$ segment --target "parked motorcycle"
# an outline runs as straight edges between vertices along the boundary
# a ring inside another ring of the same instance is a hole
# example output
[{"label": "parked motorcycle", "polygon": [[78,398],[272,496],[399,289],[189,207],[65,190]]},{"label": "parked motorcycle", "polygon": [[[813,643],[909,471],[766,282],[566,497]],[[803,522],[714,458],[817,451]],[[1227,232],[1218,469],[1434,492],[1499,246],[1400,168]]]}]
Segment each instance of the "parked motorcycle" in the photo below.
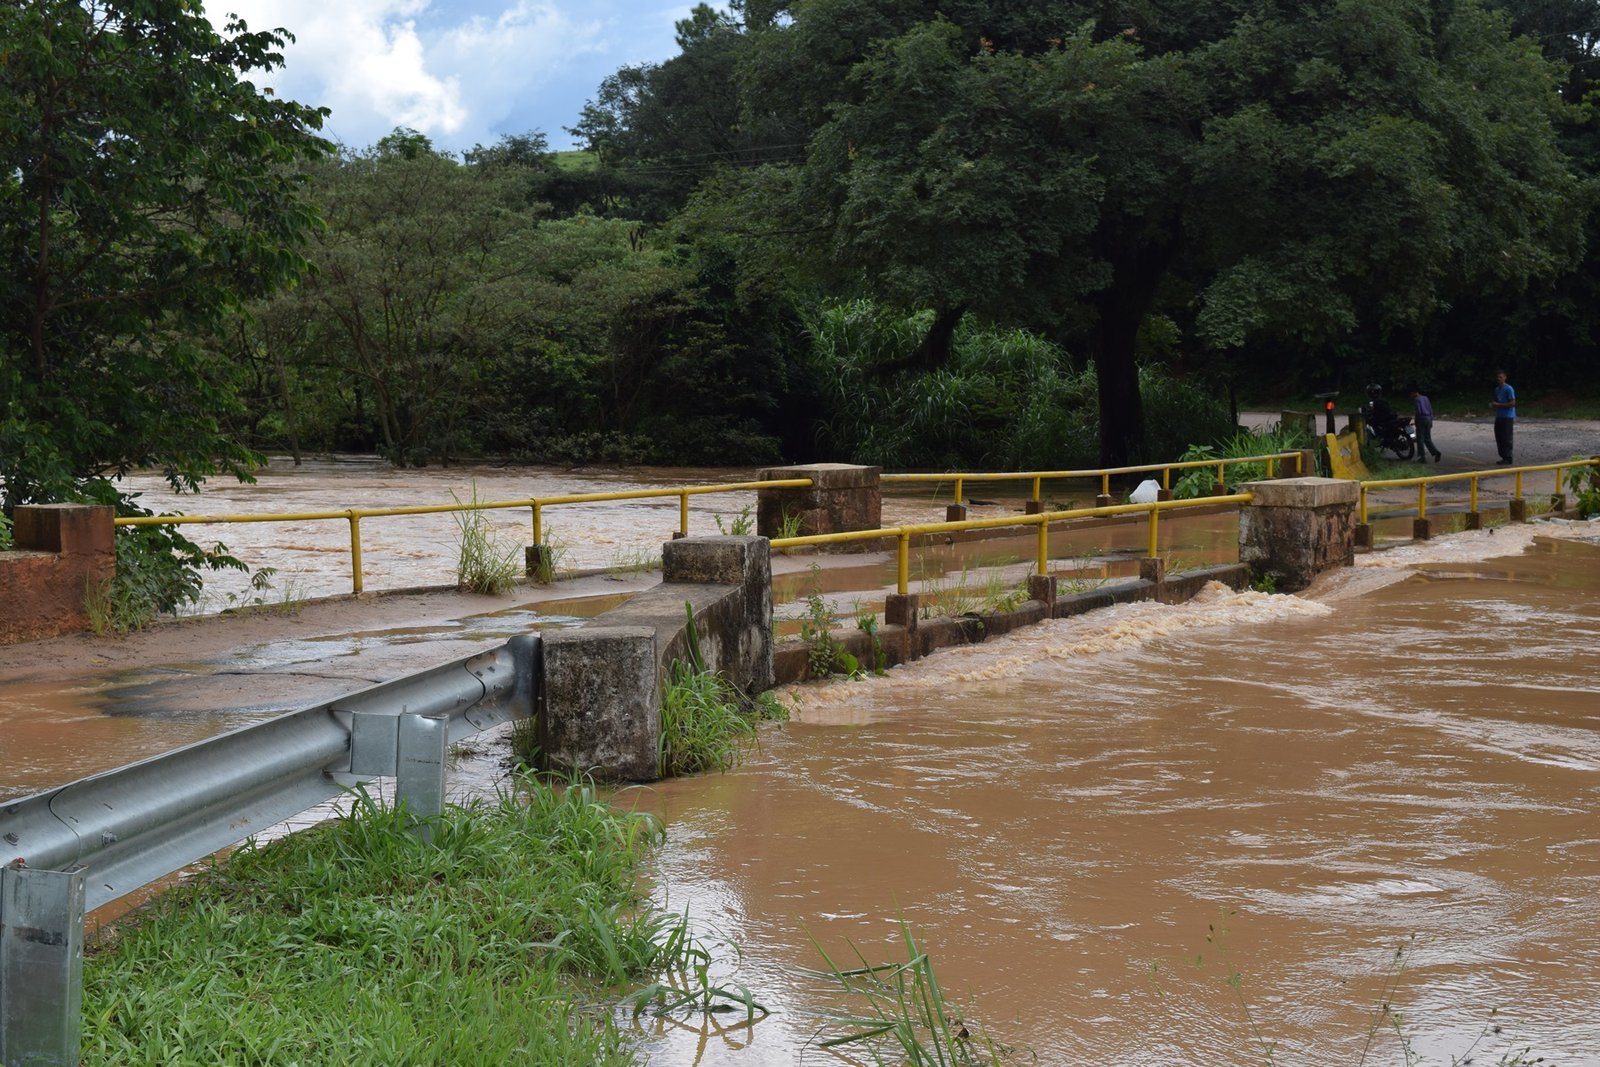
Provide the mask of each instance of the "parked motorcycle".
[{"label": "parked motorcycle", "polygon": [[1375,408],[1370,402],[1361,409],[1369,440],[1381,449],[1391,451],[1400,460],[1410,460],[1416,453],[1417,446],[1415,429],[1412,418],[1391,416],[1386,422],[1381,416],[1374,422]]}]

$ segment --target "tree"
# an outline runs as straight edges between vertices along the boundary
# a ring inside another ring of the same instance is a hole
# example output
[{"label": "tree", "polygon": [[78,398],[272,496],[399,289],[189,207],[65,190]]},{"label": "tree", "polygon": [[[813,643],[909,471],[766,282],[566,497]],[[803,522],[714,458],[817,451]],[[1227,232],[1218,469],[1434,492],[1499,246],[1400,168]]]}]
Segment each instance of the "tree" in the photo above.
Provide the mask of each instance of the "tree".
[{"label": "tree", "polygon": [[243,475],[254,458],[220,428],[234,400],[194,337],[202,336],[242,302],[294,281],[306,266],[300,248],[318,222],[303,196],[298,162],[329,147],[315,134],[327,112],[276,99],[244,78],[280,65],[284,32],[251,32],[240,22],[216,32],[195,0],[23,0],[0,6],[0,502],[8,515],[18,503],[116,495],[110,479],[134,466],[159,465],[175,487],[191,488],[218,470]]},{"label": "tree", "polygon": [[775,242],[825,285],[937,311],[922,357],[931,366],[944,357],[961,311],[1044,329],[1078,328],[1097,367],[1103,462],[1116,465],[1138,455],[1143,437],[1136,357],[1140,330],[1157,310],[1188,326],[1188,343],[1224,354],[1254,343],[1319,344],[1365,325],[1383,331],[1417,325],[1458,297],[1519,286],[1556,272],[1580,254],[1583,189],[1558,147],[1551,120],[1560,105],[1548,65],[1475,0],[1221,0],[1183,5],[1058,3],[1029,7],[972,0],[952,7],[909,1],[802,0],[751,39],[740,70],[751,94],[745,112],[784,102],[813,130],[804,163],[752,176],[736,213],[746,231],[788,234]]}]

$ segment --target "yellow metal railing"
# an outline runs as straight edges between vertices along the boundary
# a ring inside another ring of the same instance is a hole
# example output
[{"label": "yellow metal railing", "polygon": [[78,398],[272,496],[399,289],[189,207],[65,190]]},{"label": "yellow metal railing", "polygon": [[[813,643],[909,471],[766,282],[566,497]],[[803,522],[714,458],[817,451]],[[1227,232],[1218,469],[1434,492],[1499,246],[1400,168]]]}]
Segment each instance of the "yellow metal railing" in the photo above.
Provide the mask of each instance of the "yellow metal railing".
[{"label": "yellow metal railing", "polygon": [[1293,460],[1296,474],[1304,474],[1304,451],[1290,451],[1249,457],[1211,459],[1100,469],[1015,472],[1003,472],[883,474],[880,479],[883,484],[899,484],[925,482],[954,482],[954,504],[965,503],[963,490],[967,482],[1032,481],[1032,500],[1041,501],[1042,483],[1047,480],[1100,479],[1100,496],[1110,496],[1110,479],[1115,476],[1161,471],[1163,488],[1170,491],[1172,471],[1208,467],[1216,468],[1216,483],[1221,484],[1226,482],[1225,467],[1232,465],[1251,463],[1266,463],[1266,478],[1274,478],[1277,462]]},{"label": "yellow metal railing", "polygon": [[159,515],[116,518],[115,525],[124,526],[182,525],[343,520],[349,522],[353,593],[363,592],[360,523],[366,518],[521,508],[531,508],[533,544],[543,544],[542,509],[555,505],[641,500],[675,496],[679,498],[679,534],[688,535],[689,497],[694,496],[769,488],[804,488],[813,485],[808,478],[562,495],[499,501],[380,508],[245,515]]},{"label": "yellow metal railing", "polygon": [[1159,556],[1159,518],[1162,512],[1228,503],[1246,503],[1253,499],[1253,494],[1244,493],[1203,498],[1073,509],[1027,515],[909,525],[878,529],[773,539],[770,544],[774,549],[894,538],[897,543],[897,592],[904,596],[909,590],[910,540],[920,535],[1009,527],[1037,526],[1036,574],[1048,575],[1048,540],[1050,524],[1077,519],[1144,513],[1149,515],[1147,556]]},{"label": "yellow metal railing", "polygon": [[1555,471],[1554,495],[1563,495],[1564,472],[1586,467],[1600,468],[1600,458],[1576,459],[1558,463],[1512,467],[1453,474],[1401,479],[1372,480],[1360,483],[1358,522],[1365,525],[1369,522],[1368,493],[1374,489],[1416,487],[1418,491],[1418,518],[1427,518],[1427,492],[1430,485],[1466,481],[1470,483],[1469,496],[1469,511],[1475,513],[1479,510],[1479,482],[1484,479],[1514,475],[1512,500],[1523,499],[1523,475],[1547,471]]}]

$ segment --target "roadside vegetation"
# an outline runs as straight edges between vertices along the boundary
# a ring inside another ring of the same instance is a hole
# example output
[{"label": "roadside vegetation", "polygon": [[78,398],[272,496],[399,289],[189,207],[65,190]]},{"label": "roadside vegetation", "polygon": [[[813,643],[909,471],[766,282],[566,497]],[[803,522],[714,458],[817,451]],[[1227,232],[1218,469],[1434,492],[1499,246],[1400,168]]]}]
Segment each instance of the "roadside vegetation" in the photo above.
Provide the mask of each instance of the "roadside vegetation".
[{"label": "roadside vegetation", "polygon": [[434,825],[431,845],[412,835],[409,817],[363,797],[343,819],[266,844],[251,845],[164,892],[135,916],[103,931],[84,965],[83,1062],[87,1065],[208,1063],[620,1065],[633,1062],[610,1009],[661,972],[686,969],[704,952],[685,932],[683,920],[649,905],[638,878],[640,865],[662,834],[655,819],[617,810],[579,782],[558,788],[523,778],[499,802],[449,808]]}]

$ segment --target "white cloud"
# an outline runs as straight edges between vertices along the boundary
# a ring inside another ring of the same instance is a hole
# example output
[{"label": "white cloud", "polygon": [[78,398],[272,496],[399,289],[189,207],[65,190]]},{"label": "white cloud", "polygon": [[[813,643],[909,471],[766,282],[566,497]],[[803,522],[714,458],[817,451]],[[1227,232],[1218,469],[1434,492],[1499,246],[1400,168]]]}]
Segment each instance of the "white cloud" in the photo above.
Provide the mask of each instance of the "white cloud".
[{"label": "white cloud", "polygon": [[397,126],[410,126],[430,136],[441,147],[458,148],[495,140],[494,127],[575,58],[604,50],[605,19],[572,17],[553,2],[518,0],[493,15],[464,15],[451,22],[449,5],[431,5],[428,0],[213,0],[207,11],[219,26],[228,12],[237,12],[253,30],[287,27],[297,40],[285,48],[286,67],[252,79],[302,103],[329,107],[333,111],[326,132],[356,148],[368,145]]}]

